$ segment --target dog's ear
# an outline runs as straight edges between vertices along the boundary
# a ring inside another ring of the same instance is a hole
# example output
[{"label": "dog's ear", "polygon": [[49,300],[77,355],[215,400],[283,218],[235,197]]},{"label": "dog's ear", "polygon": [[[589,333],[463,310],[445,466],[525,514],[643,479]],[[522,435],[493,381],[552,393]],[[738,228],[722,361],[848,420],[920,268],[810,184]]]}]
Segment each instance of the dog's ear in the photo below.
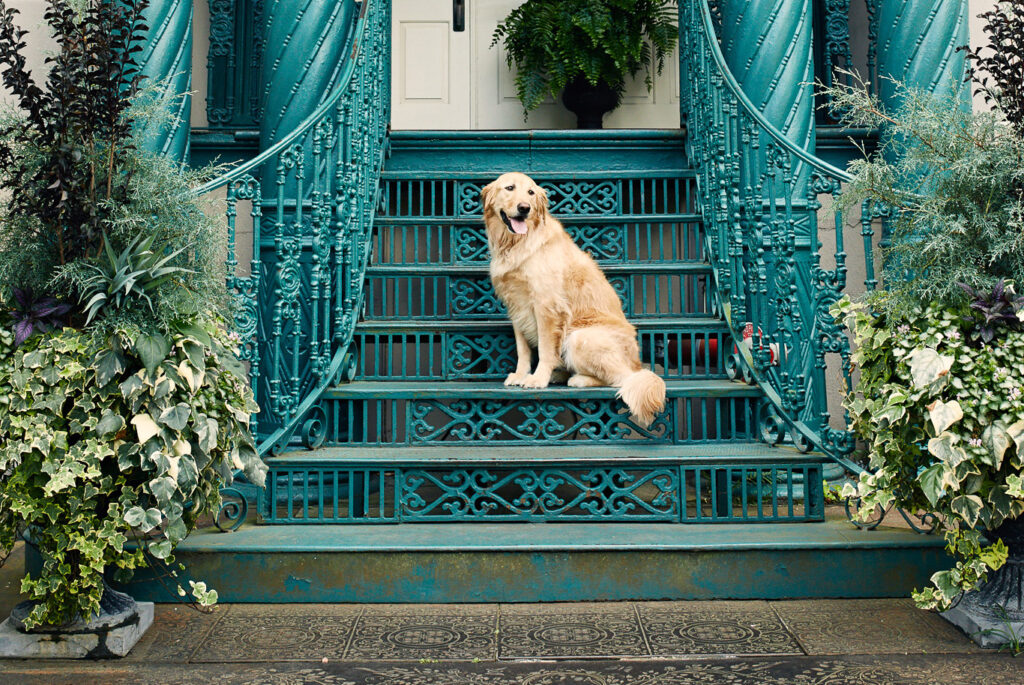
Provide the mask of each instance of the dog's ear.
[{"label": "dog's ear", "polygon": [[491,197],[496,189],[496,185],[497,181],[493,181],[481,189],[481,195],[480,195],[482,207],[486,210],[490,202]]},{"label": "dog's ear", "polygon": [[549,204],[548,192],[542,187],[536,184],[535,191],[537,195],[539,208],[546,214],[548,212]]}]

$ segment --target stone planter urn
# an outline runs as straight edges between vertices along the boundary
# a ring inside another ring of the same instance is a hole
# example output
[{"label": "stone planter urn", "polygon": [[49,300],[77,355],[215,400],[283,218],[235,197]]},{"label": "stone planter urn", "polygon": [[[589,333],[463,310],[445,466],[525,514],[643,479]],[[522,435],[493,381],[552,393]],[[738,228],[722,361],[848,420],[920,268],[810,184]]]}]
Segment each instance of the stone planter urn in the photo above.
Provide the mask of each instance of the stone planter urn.
[{"label": "stone planter urn", "polygon": [[585,77],[579,76],[567,85],[562,95],[563,105],[577,116],[577,128],[582,129],[603,129],[603,116],[618,105],[618,98],[615,89],[601,81],[596,85],[592,85]]},{"label": "stone planter urn", "polygon": [[[32,601],[24,601],[15,606],[10,615],[0,626],[0,658],[100,659],[122,657],[128,654],[153,622],[155,605],[151,602],[136,602],[131,596],[113,589],[104,580],[99,613],[64,625],[41,625],[27,630],[24,622],[36,603]],[[27,541],[26,554],[31,555],[33,546]]]},{"label": "stone planter urn", "polygon": [[1002,539],[1009,549],[1009,555],[1006,564],[994,572],[990,573],[988,582],[972,592],[965,594],[959,603],[941,615],[949,621],[960,628],[982,647],[998,647],[1009,642],[1011,635],[1024,636],[1024,516],[1005,522],[990,534],[991,539]]}]

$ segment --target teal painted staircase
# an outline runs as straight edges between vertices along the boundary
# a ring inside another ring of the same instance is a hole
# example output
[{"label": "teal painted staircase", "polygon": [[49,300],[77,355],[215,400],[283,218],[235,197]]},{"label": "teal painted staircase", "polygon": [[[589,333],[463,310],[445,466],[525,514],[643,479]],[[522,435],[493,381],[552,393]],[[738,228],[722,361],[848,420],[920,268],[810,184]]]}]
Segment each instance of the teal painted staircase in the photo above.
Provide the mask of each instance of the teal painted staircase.
[{"label": "teal painted staircase", "polygon": [[[764,443],[765,397],[761,387],[729,378],[734,342],[722,319],[682,135],[673,131],[394,133],[385,167],[363,288],[364,298],[345,381],[328,387],[296,438],[268,460],[269,476],[248,523],[235,533],[206,532],[192,536],[178,552],[192,574],[216,586],[224,601],[442,602],[697,598],[873,596],[905,594],[942,563],[941,541],[897,531],[858,531],[845,521],[827,520],[822,494],[823,455]],[[643,360],[667,381],[667,410],[646,430],[633,425],[612,388],[505,388],[501,382],[515,362],[511,329],[489,283],[478,190],[501,172],[514,169],[529,173],[549,190],[553,211],[581,246],[599,260],[639,333]],[[136,595],[163,597],[160,585],[140,578]]]},{"label": "teal painted staircase", "polygon": [[[227,602],[440,602],[904,596],[946,563],[942,539],[892,527],[858,530],[822,500],[822,478],[861,470],[850,457],[856,445],[833,400],[852,372],[849,339],[827,310],[844,293],[878,286],[873,259],[888,216],[885,209],[865,203],[853,218],[836,202],[848,177],[790,139],[754,104],[730,70],[717,31],[727,31],[705,0],[680,1],[681,112],[686,131],[389,132],[390,2],[348,0],[354,24],[335,88],[303,122],[259,154],[198,191],[226,196],[229,286],[236,295],[241,347],[262,411],[254,425],[270,472],[263,491],[237,484],[223,518],[239,523],[234,533],[208,528],[191,536],[175,553],[196,579],[207,580]],[[554,212],[580,246],[597,258],[638,330],[642,359],[668,383],[668,408],[649,428],[635,426],[610,388],[525,390],[501,385],[515,355],[511,329],[489,283],[479,195],[482,185],[509,170],[525,171],[547,188]],[[785,83],[771,79],[771,98],[814,115],[798,68]],[[138,598],[175,601],[160,578],[138,576],[129,589]],[[795,4],[757,29],[808,26]],[[736,341],[749,322],[754,337],[749,346]],[[760,72],[749,72],[751,87],[768,83]],[[251,257],[238,243],[251,237]],[[797,68],[808,61],[780,59]]]},{"label": "teal painted staircase", "polygon": [[[354,339],[356,361],[353,380],[325,391],[313,451],[286,452],[269,460],[270,476],[258,510],[266,523],[379,523],[499,521],[658,521],[682,523],[720,521],[823,521],[821,456],[768,448],[757,440],[763,397],[759,387],[729,380],[724,363],[733,343],[718,312],[700,219],[692,203],[694,175],[687,167],[680,132],[524,133],[494,134],[395,133],[392,137],[364,287],[365,301]],[[481,221],[480,188],[501,173],[511,169],[528,171],[549,190],[552,210],[582,247],[598,260],[638,329],[644,360],[667,381],[668,410],[645,430],[631,423],[613,388],[568,388],[563,383],[539,391],[504,387],[501,382],[514,367],[515,345],[503,308],[494,295],[488,275],[488,251]]]}]

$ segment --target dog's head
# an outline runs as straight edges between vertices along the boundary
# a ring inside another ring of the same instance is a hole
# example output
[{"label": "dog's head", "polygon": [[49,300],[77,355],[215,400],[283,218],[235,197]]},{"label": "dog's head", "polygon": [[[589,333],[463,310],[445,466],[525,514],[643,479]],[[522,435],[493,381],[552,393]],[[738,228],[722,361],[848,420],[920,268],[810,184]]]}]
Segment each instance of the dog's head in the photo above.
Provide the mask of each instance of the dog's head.
[{"label": "dog's head", "polygon": [[518,236],[525,235],[543,225],[548,209],[548,200],[546,191],[525,174],[514,172],[501,175],[498,179],[484,187],[481,194],[485,223],[490,227],[500,224],[504,226],[508,233]]}]

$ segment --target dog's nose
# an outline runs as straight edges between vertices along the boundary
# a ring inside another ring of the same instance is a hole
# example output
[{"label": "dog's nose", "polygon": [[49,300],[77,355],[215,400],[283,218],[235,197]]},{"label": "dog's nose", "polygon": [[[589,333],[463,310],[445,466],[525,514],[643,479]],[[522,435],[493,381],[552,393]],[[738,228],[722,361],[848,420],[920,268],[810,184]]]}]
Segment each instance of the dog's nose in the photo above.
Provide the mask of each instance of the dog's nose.
[{"label": "dog's nose", "polygon": [[530,209],[530,205],[524,203],[520,203],[517,207],[520,215],[524,217],[529,213]]}]

